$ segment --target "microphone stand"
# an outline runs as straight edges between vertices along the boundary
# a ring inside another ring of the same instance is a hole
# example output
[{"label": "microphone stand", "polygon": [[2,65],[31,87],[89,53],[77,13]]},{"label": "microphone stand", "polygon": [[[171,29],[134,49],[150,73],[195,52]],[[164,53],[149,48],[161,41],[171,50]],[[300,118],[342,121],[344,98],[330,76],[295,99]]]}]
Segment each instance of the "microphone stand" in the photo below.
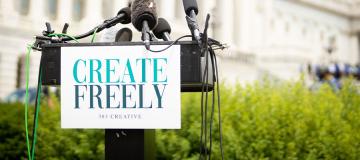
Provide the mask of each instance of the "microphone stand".
[{"label": "microphone stand", "polygon": [[[156,149],[155,140],[155,130],[153,129],[105,129],[105,160],[131,159],[132,160],[155,160],[155,147]],[[126,41],[122,41],[120,37],[119,41],[115,39],[115,42],[129,42],[131,38]],[[147,35],[150,36],[148,33],[151,33],[147,31]],[[122,34],[126,33],[124,31]],[[150,46],[150,42],[149,43]]]}]

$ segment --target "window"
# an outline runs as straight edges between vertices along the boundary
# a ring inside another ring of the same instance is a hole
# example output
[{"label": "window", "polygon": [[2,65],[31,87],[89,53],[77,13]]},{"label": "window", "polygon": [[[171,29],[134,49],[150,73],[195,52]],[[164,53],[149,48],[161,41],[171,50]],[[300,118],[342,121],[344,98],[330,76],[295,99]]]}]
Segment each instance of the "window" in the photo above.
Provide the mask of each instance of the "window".
[{"label": "window", "polygon": [[84,17],[85,11],[85,0],[74,0],[73,3],[74,3],[73,8],[74,6],[73,10],[74,12],[73,11],[73,16],[75,21],[79,21]]},{"label": "window", "polygon": [[107,19],[112,17],[115,16],[113,12],[114,8],[114,1],[112,0],[103,0],[102,3],[102,12],[103,18]]},{"label": "window", "polygon": [[47,10],[46,12],[49,17],[49,18],[54,19],[58,18],[57,17],[58,5],[58,0],[47,0]]},{"label": "window", "polygon": [[30,3],[29,1],[31,0],[16,0],[15,3],[15,9],[16,9],[19,14],[20,12],[20,14],[25,16],[26,15],[29,13],[29,7]]}]

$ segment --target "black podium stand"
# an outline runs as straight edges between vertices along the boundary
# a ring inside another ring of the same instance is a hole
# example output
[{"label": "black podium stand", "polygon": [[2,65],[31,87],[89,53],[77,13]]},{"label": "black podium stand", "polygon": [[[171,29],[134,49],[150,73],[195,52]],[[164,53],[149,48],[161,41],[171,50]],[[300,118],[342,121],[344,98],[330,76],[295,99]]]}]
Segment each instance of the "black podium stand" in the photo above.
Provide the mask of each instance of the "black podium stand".
[{"label": "black podium stand", "polygon": [[[105,160],[155,160],[155,130],[133,129],[105,129]],[[193,41],[179,41],[175,45],[181,45],[181,92],[201,92],[203,85],[202,75],[204,74],[206,60],[202,54],[197,43]],[[125,46],[144,45],[143,42],[111,42],[109,43],[74,43],[44,44],[42,52],[41,62],[44,69],[43,71],[42,84],[45,85],[61,85],[61,47],[106,46]],[[210,64],[209,66],[209,77],[208,84],[209,92],[213,90],[212,82],[214,79],[211,71],[212,69]],[[167,46],[173,42],[162,42],[151,42],[151,45],[162,45]]]}]

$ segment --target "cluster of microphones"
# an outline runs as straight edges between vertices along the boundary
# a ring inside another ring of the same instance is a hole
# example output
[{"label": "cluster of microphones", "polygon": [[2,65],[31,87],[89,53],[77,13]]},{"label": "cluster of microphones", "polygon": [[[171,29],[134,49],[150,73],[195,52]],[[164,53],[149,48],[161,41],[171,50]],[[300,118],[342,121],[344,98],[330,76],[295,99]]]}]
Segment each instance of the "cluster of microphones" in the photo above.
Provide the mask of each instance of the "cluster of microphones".
[{"label": "cluster of microphones", "polygon": [[[120,23],[125,24],[132,23],[137,30],[143,34],[141,38],[144,43],[146,48],[149,49],[150,47],[150,41],[156,41],[159,39],[166,41],[171,41],[170,35],[171,31],[171,28],[168,22],[163,18],[158,18],[156,10],[156,3],[152,0],[134,0],[131,5],[131,7],[127,7],[120,10],[117,16],[113,18],[115,23],[111,23],[113,24]],[[186,14],[186,18],[194,40],[200,43],[201,41],[200,33],[198,25],[196,20],[196,16],[198,12],[198,9],[196,0],[183,0],[184,9]],[[116,42],[125,41],[132,41],[132,31],[128,28],[123,28],[117,32],[115,39]],[[108,25],[103,28],[108,28],[114,25]]]},{"label": "cluster of microphones", "polygon": [[[151,41],[156,41],[159,39],[166,41],[172,41],[170,37],[171,28],[168,22],[163,18],[158,18],[156,10],[156,3],[152,0],[134,0],[129,7],[126,7],[120,10],[115,17],[106,20],[101,24],[86,33],[71,37],[72,36],[50,36],[54,35],[55,31],[51,29],[50,23],[46,23],[46,30],[42,32],[43,36],[35,36],[36,40],[32,47],[33,49],[41,51],[42,49],[42,44],[57,43],[65,43],[68,41],[76,40],[84,38],[96,33],[100,32],[106,28],[110,28],[118,24],[127,24],[132,23],[135,28],[143,34],[141,38],[144,43],[146,48],[149,50]],[[202,44],[202,39],[208,39],[206,38],[202,38],[198,25],[196,18],[198,13],[198,9],[196,0],[183,0],[183,4],[186,15],[186,20],[191,33],[192,38],[200,45]],[[119,42],[122,41],[132,41],[132,31],[128,28],[122,28],[116,35],[115,41]],[[61,34],[66,35],[69,24],[65,23]],[[217,41],[210,39],[213,42],[219,46],[223,49],[225,47]]]}]

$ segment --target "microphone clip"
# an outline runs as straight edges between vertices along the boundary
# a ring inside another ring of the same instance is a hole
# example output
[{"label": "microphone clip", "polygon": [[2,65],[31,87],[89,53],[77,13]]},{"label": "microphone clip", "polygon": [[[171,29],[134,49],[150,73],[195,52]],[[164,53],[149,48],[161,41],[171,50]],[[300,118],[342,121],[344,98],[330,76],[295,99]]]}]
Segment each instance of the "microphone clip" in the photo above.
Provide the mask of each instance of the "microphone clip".
[{"label": "microphone clip", "polygon": [[51,26],[52,25],[48,22],[45,23],[46,27],[46,30],[45,30],[41,33],[45,36],[50,35],[48,34],[52,34],[56,31],[52,30]]},{"label": "microphone clip", "polygon": [[201,38],[198,24],[196,18],[196,16],[190,16],[186,15],[186,19],[188,26],[190,29],[192,33],[193,37],[198,43],[201,47]]},{"label": "microphone clip", "polygon": [[148,23],[147,21],[143,21],[142,36],[141,38],[145,45],[145,48],[148,50],[150,50],[150,41],[152,36],[151,35],[150,29],[149,28]]}]

